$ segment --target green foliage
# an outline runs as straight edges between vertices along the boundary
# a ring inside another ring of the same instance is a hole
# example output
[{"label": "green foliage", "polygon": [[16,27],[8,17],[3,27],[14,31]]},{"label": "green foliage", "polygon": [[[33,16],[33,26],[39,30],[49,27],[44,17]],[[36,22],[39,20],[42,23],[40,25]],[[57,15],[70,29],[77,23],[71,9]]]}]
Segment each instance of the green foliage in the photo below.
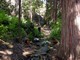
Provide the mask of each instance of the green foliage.
[{"label": "green foliage", "polygon": [[32,41],[34,38],[33,32],[31,32],[28,34],[28,38]]},{"label": "green foliage", "polygon": [[42,7],[43,3],[41,0],[23,0],[22,6],[24,11],[24,15],[25,19],[27,18],[28,19],[29,18],[30,20],[30,14],[32,13],[34,16],[35,12],[38,13],[40,12],[40,7]]},{"label": "green foliage", "polygon": [[29,39],[32,40],[36,37],[41,37],[41,33],[39,32],[37,27],[34,27],[34,25],[30,20],[26,20],[28,21],[24,24],[23,23],[23,28],[24,28],[27,34]]},{"label": "green foliage", "polygon": [[30,21],[29,19],[26,24],[26,31],[28,35],[29,33],[34,31],[34,24],[31,22]]},{"label": "green foliage", "polygon": [[50,35],[50,39],[54,39],[54,38],[58,40],[60,40],[61,36],[61,20],[59,18],[56,23],[52,23],[51,28],[52,29]]},{"label": "green foliage", "polygon": [[6,26],[0,25],[0,38],[5,39],[7,39],[8,35],[7,31],[8,33],[8,27]]},{"label": "green foliage", "polygon": [[41,0],[23,0],[23,4],[22,5],[24,9],[29,10],[30,10],[31,6],[32,8],[33,9],[37,9],[41,7],[43,3]]},{"label": "green foliage", "polygon": [[0,10],[6,11],[4,12],[10,14],[10,7],[9,9],[10,3],[8,2],[5,1],[7,0],[0,0]]},{"label": "green foliage", "polygon": [[35,37],[40,38],[41,36],[41,34],[36,27],[32,30],[34,31],[32,31],[28,34],[28,38],[31,40],[33,40]]},{"label": "green foliage", "polygon": [[3,24],[5,21],[8,22],[8,17],[5,13],[4,11],[0,10],[0,24]]},{"label": "green foliage", "polygon": [[[18,23],[18,18],[13,16],[10,16],[6,14],[4,13],[6,12],[0,11],[0,39],[7,40],[5,41],[9,40],[13,40],[12,39],[19,36]],[[21,27],[20,31],[21,29],[21,37],[24,37],[26,34],[23,28]]]},{"label": "green foliage", "polygon": [[34,36],[39,38],[39,36],[40,38],[42,33],[38,31],[38,30],[35,26],[34,31]]}]

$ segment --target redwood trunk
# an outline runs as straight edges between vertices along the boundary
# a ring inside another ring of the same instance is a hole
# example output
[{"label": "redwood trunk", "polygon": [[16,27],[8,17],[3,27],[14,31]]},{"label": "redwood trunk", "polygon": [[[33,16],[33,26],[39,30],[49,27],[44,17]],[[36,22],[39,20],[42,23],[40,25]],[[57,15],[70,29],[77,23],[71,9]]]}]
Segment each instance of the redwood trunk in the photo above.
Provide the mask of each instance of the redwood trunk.
[{"label": "redwood trunk", "polygon": [[62,0],[62,38],[61,43],[61,47],[60,51],[61,49],[61,55],[63,56],[61,56],[63,60],[80,60],[80,0]]}]

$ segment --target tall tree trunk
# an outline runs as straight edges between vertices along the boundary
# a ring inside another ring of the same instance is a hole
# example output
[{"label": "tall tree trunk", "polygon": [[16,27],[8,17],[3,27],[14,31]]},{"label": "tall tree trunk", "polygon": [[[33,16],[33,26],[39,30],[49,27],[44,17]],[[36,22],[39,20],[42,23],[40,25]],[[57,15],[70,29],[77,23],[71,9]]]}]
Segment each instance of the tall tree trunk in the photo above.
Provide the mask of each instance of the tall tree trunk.
[{"label": "tall tree trunk", "polygon": [[52,0],[50,1],[51,7],[51,17],[54,23],[55,21],[56,23],[57,17],[57,0]]},{"label": "tall tree trunk", "polygon": [[21,44],[21,0],[19,0],[19,28],[18,26],[19,30],[19,41]]},{"label": "tall tree trunk", "polygon": [[63,59],[64,60],[80,60],[80,0],[62,0],[62,36],[61,43],[60,54],[62,55],[60,55]]}]

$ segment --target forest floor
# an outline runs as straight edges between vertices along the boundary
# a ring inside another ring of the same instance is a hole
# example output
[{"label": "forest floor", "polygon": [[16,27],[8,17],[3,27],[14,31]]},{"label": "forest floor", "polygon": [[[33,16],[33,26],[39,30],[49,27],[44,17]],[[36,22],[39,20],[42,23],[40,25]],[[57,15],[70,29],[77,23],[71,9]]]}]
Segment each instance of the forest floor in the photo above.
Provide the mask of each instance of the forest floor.
[{"label": "forest floor", "polygon": [[[12,45],[10,43],[7,42],[3,42],[3,41],[2,42],[0,41],[0,60],[30,60],[30,58],[32,58],[37,51],[38,53],[37,55],[40,54],[39,56],[42,56],[42,53],[44,55],[45,53],[44,52],[46,50],[48,49],[46,47],[42,47],[39,49],[40,48],[34,45],[30,44],[30,45],[24,45],[19,43],[15,43]],[[51,60],[54,59],[55,60],[55,54],[56,54],[56,50],[55,49],[52,49],[49,51],[49,53],[46,54],[48,55],[47,60]],[[43,50],[43,52],[40,52],[41,49]],[[39,60],[39,59],[36,59]],[[40,50],[38,51],[38,50]],[[36,56],[35,57],[36,58]],[[43,48],[44,48],[44,49]],[[54,51],[53,51],[54,50]],[[44,54],[43,53],[44,53]],[[51,58],[52,58],[52,59]]]},{"label": "forest floor", "polygon": [[47,38],[50,36],[51,30],[50,28],[46,26],[47,27],[43,27],[42,26],[41,31],[44,35],[44,38],[48,37]]},{"label": "forest floor", "polygon": [[[29,44],[29,45],[23,43],[23,44],[20,44],[20,43],[14,43],[14,44],[11,44],[7,42],[4,42],[4,41],[0,40],[0,60],[31,60],[32,57],[35,55],[35,53],[37,53],[38,52],[38,54],[36,55],[42,56],[45,55],[45,53],[44,53],[47,50],[47,47],[40,47],[35,45],[35,44]],[[46,60],[56,60],[55,57],[56,56],[57,52],[56,48],[51,48],[51,50],[49,51],[49,53],[46,54],[47,55],[47,59]],[[43,32],[44,35],[44,38],[48,38],[50,34],[51,31],[48,27],[43,27],[43,28],[41,28],[41,32]],[[40,60],[40,59],[34,59],[34,60]],[[43,50],[43,52],[41,52]],[[41,49],[43,49],[41,50]],[[36,58],[36,56],[35,57]],[[41,50],[41,51],[40,50]],[[44,53],[44,54],[43,53]],[[43,59],[42,60],[43,60]]]}]

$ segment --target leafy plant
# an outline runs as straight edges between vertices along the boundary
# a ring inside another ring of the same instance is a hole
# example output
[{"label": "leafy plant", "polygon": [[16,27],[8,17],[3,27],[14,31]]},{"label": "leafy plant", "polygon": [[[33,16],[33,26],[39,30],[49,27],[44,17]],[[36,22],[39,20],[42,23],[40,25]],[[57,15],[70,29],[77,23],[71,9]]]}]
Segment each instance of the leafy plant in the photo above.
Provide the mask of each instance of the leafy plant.
[{"label": "leafy plant", "polygon": [[[14,16],[10,16],[5,13],[4,11],[0,11],[0,39],[6,40],[5,41],[14,39],[15,37],[19,36],[18,23],[18,18]],[[21,29],[21,37],[25,36],[26,34],[25,30],[21,27],[20,31]]]},{"label": "leafy plant", "polygon": [[61,20],[59,19],[58,18],[57,22],[52,24],[51,29],[52,29],[50,35],[50,39],[52,39],[57,38],[55,39],[60,40],[61,36]]},{"label": "leafy plant", "polygon": [[35,27],[34,30],[34,36],[39,38],[40,36],[41,38],[41,32],[38,31],[38,28]]}]

